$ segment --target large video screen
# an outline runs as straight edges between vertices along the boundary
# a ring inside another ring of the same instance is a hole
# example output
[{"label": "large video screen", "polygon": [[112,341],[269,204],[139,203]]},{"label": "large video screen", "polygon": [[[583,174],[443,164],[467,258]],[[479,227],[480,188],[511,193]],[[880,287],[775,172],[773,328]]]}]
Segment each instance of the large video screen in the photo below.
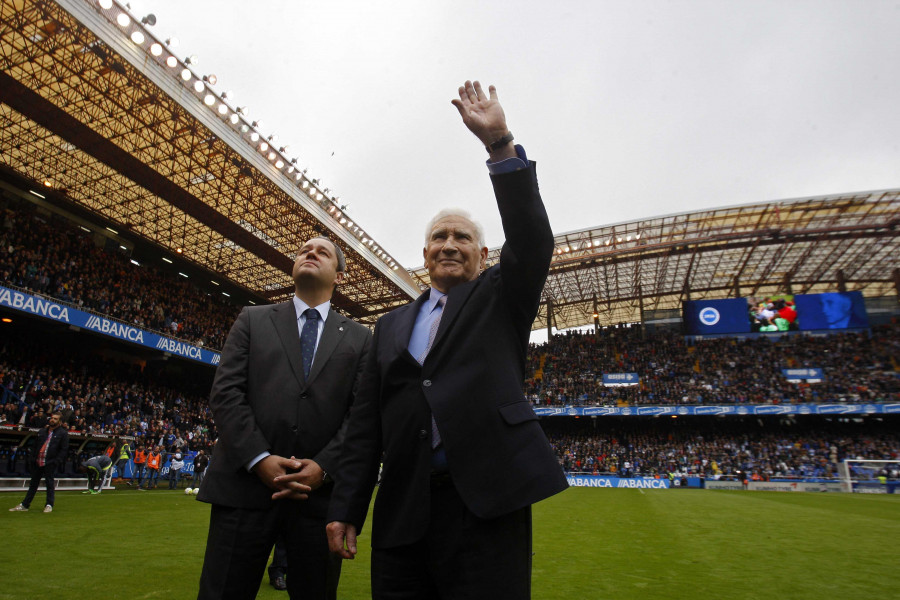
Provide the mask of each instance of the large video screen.
[{"label": "large video screen", "polygon": [[687,335],[710,335],[756,333],[781,333],[789,331],[814,331],[865,328],[869,326],[861,291],[800,295],[775,295],[762,298],[747,298],[691,301],[683,302],[683,320]]},{"label": "large video screen", "polygon": [[863,297],[861,292],[856,291],[803,295],[795,296],[801,330],[824,330],[862,328],[870,327]]}]

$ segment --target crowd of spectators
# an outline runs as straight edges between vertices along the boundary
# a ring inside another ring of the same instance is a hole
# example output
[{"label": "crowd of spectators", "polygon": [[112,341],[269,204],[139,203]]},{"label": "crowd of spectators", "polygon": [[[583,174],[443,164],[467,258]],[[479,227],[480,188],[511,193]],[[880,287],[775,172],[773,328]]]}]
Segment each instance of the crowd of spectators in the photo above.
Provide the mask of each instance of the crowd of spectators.
[{"label": "crowd of spectators", "polygon": [[739,472],[764,479],[783,477],[837,477],[837,465],[845,459],[900,460],[900,438],[895,417],[887,422],[870,419],[854,421],[810,417],[800,420],[742,418],[681,420],[677,427],[671,419],[635,418],[607,418],[603,420],[550,418],[541,420],[563,468],[568,472],[591,473],[624,476],[665,476],[670,472],[710,478],[733,477]]},{"label": "crowd of spectators", "polygon": [[[592,405],[842,402],[899,402],[900,327],[896,324],[866,332],[850,332],[821,337],[799,334],[742,339],[726,338],[691,341],[674,331],[647,332],[638,327],[613,327],[594,332],[568,332],[530,348],[525,393],[535,405],[579,406]],[[38,336],[26,340],[0,337],[0,426],[36,428],[44,426],[51,413],[59,411],[69,432],[135,437],[134,445],[157,446],[170,453],[211,449],[216,434],[207,399],[213,372],[202,365],[168,370],[134,359],[112,359],[101,351],[84,352],[74,344],[59,344]],[[678,429],[666,420],[606,418],[602,431],[595,420],[549,419],[542,421],[565,471],[624,475],[660,475],[677,472],[709,477],[730,476],[739,471],[764,476],[834,476],[838,462],[846,458],[900,459],[900,440],[896,431],[807,419],[804,425],[734,419],[698,421]],[[125,254],[98,246],[94,237],[59,217],[39,214],[34,207],[0,199],[3,212],[0,233],[0,284],[26,289],[146,329],[152,329],[208,347],[220,349],[239,308],[221,302],[174,275],[148,266],[136,267]],[[782,368],[821,367],[825,378],[819,383],[788,383]],[[603,373],[638,373],[639,385],[616,387],[602,385]]]},{"label": "crowd of spectators", "polygon": [[182,277],[147,265],[135,266],[124,253],[97,246],[94,236],[60,217],[36,213],[36,208],[24,203],[14,204],[0,197],[0,206],[3,210],[0,232],[0,285],[11,285],[117,319],[138,328],[153,330],[203,346],[220,349],[239,309],[203,292]]},{"label": "crowd of spectators", "polygon": [[[606,328],[595,334],[578,332],[556,335],[546,344],[531,346],[528,361],[529,376],[525,384],[525,393],[535,405],[647,405],[744,403],[755,404],[843,402],[895,402],[900,400],[900,382],[896,361],[900,354],[900,328],[896,324],[862,332],[849,332],[825,336],[798,334],[741,339],[723,338],[689,341],[676,332],[659,331],[645,334],[639,327]],[[821,367],[825,378],[819,383],[791,383],[782,375],[782,368]],[[639,386],[607,387],[602,384],[603,373],[638,373],[640,380]]]},{"label": "crowd of spectators", "polygon": [[163,368],[141,368],[138,364],[107,359],[97,354],[62,345],[48,346],[45,340],[17,340],[3,339],[0,353],[0,426],[35,428],[43,427],[53,412],[61,412],[61,423],[72,433],[117,435],[135,437],[134,445],[161,446],[167,451],[209,450],[215,439],[215,430],[207,398],[212,373],[205,374],[196,367],[188,373],[169,373]]}]

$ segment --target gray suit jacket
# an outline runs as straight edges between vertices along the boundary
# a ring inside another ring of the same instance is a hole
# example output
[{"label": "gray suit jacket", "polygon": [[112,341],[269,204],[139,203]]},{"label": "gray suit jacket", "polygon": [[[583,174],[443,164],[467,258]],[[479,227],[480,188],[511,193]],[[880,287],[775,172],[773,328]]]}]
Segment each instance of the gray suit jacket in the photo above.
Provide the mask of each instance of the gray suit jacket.
[{"label": "gray suit jacket", "polygon": [[[355,394],[359,375],[371,342],[371,333],[367,328],[332,310],[328,315],[309,376],[304,377],[301,361],[301,347],[294,304],[290,301],[277,305],[244,307],[227,338],[211,391],[210,402],[219,436],[198,497],[202,501],[233,507],[263,509],[272,507],[271,492],[255,475],[247,471],[246,464],[265,451],[281,456],[313,459],[332,476],[336,476],[347,416]],[[296,504],[311,515],[324,516],[332,485],[326,485],[313,492],[308,500]]]}]

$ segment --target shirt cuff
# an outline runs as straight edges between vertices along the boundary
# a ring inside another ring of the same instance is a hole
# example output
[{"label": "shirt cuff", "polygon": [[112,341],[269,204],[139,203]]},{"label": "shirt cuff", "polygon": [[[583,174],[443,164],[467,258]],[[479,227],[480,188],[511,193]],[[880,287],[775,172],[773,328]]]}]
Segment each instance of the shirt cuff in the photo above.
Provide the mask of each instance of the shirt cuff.
[{"label": "shirt cuff", "polygon": [[528,167],[528,160],[524,148],[519,144],[515,145],[517,156],[516,158],[509,158],[496,162],[485,161],[489,171],[493,175],[512,172]]},{"label": "shirt cuff", "polygon": [[248,463],[246,468],[249,473],[255,465],[263,459],[269,456],[271,452],[265,451],[260,454]]}]

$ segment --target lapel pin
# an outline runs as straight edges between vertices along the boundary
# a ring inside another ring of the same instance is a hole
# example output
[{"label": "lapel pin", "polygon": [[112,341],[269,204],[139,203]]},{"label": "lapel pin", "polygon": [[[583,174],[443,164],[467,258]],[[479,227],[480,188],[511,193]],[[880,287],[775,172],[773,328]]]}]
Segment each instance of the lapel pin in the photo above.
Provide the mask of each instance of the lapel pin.
[{"label": "lapel pin", "polygon": [[342,325],[340,328],[339,326],[339,331],[343,331],[344,329],[344,328]]}]

